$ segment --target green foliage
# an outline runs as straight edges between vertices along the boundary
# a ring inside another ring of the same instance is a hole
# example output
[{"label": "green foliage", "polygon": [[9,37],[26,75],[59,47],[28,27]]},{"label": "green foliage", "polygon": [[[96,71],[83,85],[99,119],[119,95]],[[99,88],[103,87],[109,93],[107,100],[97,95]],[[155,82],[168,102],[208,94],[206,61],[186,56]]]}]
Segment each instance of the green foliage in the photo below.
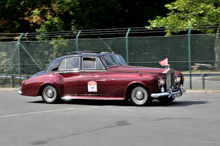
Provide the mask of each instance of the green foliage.
[{"label": "green foliage", "polygon": [[216,33],[215,38],[214,47],[213,47],[215,51],[215,66],[216,70],[220,70],[220,44],[219,40],[220,24],[219,26],[220,20],[220,0],[176,0],[176,1],[169,4],[165,5],[170,11],[167,15],[167,17],[162,17],[158,16],[155,20],[149,20],[150,24],[151,25],[146,27],[148,28],[159,27],[165,27],[166,31],[166,36],[168,36],[172,34],[172,32],[177,33],[183,30],[185,30],[189,29],[192,24],[194,30],[203,31],[200,28],[201,24],[209,24],[213,25],[218,28],[216,29],[208,29],[208,31],[205,31],[207,33],[214,32]]},{"label": "green foliage", "polygon": [[166,35],[171,35],[172,32],[177,33],[181,31],[189,29],[192,24],[194,30],[199,30],[200,32],[200,28],[198,24],[210,24],[214,25],[215,24],[220,23],[220,16],[219,18],[220,12],[220,1],[218,0],[176,0],[176,1],[169,4],[166,4],[165,7],[171,12],[167,13],[167,17],[163,17],[157,16],[155,20],[149,20],[150,24],[151,25],[146,28],[151,28],[155,27],[159,28],[161,27],[165,27],[166,31]]}]

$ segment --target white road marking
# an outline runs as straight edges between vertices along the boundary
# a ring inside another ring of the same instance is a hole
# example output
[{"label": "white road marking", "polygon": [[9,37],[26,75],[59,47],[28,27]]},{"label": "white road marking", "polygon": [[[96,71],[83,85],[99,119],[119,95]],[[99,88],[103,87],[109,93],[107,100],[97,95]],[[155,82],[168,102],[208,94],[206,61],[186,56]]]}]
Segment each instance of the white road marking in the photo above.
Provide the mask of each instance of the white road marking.
[{"label": "white road marking", "polygon": [[[71,108],[57,109],[51,110],[37,111],[33,112],[19,113],[14,114],[0,115],[0,118],[11,117],[19,116],[28,115],[36,114],[47,113],[55,112],[66,111],[77,110],[84,109],[97,108],[104,107],[102,106],[87,106],[85,107]],[[106,105],[105,107],[107,107]]]}]

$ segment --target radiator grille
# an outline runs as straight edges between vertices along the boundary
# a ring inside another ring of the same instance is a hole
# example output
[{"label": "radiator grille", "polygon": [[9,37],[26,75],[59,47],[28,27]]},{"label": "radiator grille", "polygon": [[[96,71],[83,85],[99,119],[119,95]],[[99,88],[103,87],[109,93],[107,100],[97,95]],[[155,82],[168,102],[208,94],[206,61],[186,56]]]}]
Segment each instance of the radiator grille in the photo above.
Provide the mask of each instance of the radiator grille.
[{"label": "radiator grille", "polygon": [[171,88],[175,86],[175,72],[171,70],[168,72],[167,71],[166,78],[166,83],[167,91],[170,87]]}]

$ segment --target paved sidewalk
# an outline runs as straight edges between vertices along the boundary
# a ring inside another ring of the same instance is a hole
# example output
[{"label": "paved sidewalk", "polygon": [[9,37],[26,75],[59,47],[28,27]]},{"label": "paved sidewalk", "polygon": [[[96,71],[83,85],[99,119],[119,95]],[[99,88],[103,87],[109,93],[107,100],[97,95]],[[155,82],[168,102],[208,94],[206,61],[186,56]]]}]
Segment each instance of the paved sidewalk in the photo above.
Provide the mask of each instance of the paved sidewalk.
[{"label": "paved sidewalk", "polygon": [[188,89],[187,91],[187,88],[185,94],[220,94],[220,90],[192,90]]},{"label": "paved sidewalk", "polygon": [[[220,94],[220,90],[194,90],[186,89],[185,95],[186,94]],[[20,88],[0,88],[0,92],[17,92],[19,89]]]},{"label": "paved sidewalk", "polygon": [[0,92],[18,92],[19,88],[0,88]]}]

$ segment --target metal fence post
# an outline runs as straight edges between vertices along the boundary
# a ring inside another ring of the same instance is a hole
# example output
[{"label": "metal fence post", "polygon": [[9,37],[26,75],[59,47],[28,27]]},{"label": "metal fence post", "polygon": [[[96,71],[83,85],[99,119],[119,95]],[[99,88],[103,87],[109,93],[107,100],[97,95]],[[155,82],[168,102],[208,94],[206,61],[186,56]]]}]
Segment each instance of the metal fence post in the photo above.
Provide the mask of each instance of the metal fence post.
[{"label": "metal fence post", "polygon": [[190,89],[192,89],[192,82],[191,69],[191,44],[190,39],[192,38],[190,38],[192,27],[192,25],[191,25],[189,30],[188,33],[188,55],[189,67],[190,81]]},{"label": "metal fence post", "polygon": [[14,87],[14,77],[15,76],[11,75],[11,87],[15,88]]},{"label": "metal fence post", "polygon": [[81,32],[81,30],[80,30],[77,35],[76,38],[76,51],[80,50],[78,48],[78,38]]},{"label": "metal fence post", "polygon": [[200,74],[202,75],[202,86],[204,90],[205,88],[205,74],[204,73]]},{"label": "metal fence post", "polygon": [[126,36],[126,61],[128,65],[129,63],[129,55],[128,42],[128,36],[130,31],[130,27],[127,31]]},{"label": "metal fence post", "polygon": [[20,40],[24,34],[23,32],[18,39],[17,43],[18,47],[18,60],[19,74],[19,85],[21,85],[21,65],[20,60],[21,62],[20,57]]}]

